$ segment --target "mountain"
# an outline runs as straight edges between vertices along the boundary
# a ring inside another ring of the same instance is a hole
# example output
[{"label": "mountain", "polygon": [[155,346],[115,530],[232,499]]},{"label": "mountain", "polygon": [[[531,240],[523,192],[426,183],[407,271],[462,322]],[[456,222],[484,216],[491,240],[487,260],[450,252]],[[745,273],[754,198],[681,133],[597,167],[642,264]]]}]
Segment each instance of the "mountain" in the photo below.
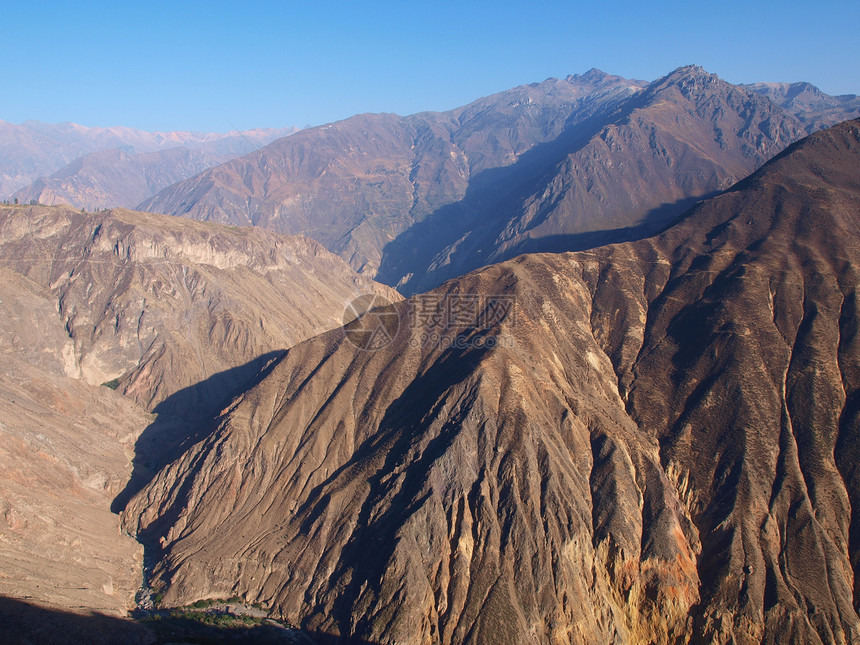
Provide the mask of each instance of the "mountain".
[{"label": "mountain", "polygon": [[860,342],[857,287],[860,282],[860,121],[850,121],[802,140],[722,195],[702,202],[657,237],[572,253],[527,255],[477,271],[291,348],[252,389],[237,397],[203,436],[138,494],[124,511],[123,525],[159,550],[154,579],[168,605],[235,595],[269,603],[290,620],[318,633],[375,643],[848,643],[860,641],[860,515]]},{"label": "mountain", "polygon": [[301,132],[172,187],[140,205],[141,209],[224,223],[262,226],[284,233],[301,233],[311,236],[348,261],[356,269],[373,277],[379,268],[386,245],[415,224],[448,205],[463,200],[472,181],[495,168],[509,166],[537,144],[555,141],[567,130],[642,90],[643,84],[593,70],[587,74],[515,88],[449,112],[417,114],[406,118],[390,114],[367,114]]},{"label": "mountain", "polygon": [[795,115],[806,127],[807,132],[811,133],[834,123],[859,117],[860,113],[860,98],[855,95],[832,96],[825,94],[812,84],[805,82],[795,83],[758,83],[741,86],[751,91],[766,97]]},{"label": "mountain", "polygon": [[699,199],[729,187],[806,133],[795,119],[769,101],[727,83],[694,65],[673,71],[592,124],[593,130],[579,133],[579,139],[544,156],[536,152],[538,169],[530,158],[510,168],[502,179],[483,189],[478,187],[463,201],[421,222],[390,245],[378,276],[381,281],[398,285],[407,293],[429,288],[467,271],[526,252],[575,250],[642,236],[657,231]]},{"label": "mountain", "polygon": [[[727,83],[697,67],[687,65],[652,83],[623,79],[594,70],[582,75],[516,88],[449,112],[398,117],[393,115],[363,115],[297,134],[171,187],[141,205],[143,209],[233,224],[262,226],[283,232],[308,234],[351,263],[354,268],[407,294],[425,290],[470,270],[526,252],[575,250],[643,236],[658,230],[699,199],[725,189],[805,134],[809,128],[795,114],[752,90]],[[818,115],[816,123],[836,123],[836,112]]]},{"label": "mountain", "polygon": [[12,195],[13,200],[23,204],[34,203],[50,205],[65,204],[91,211],[120,207],[132,207],[166,187],[195,175],[221,162],[201,151],[196,151],[185,148],[171,148],[166,150],[148,153],[129,154],[119,149],[105,150],[83,156],[49,177],[43,177]]},{"label": "mountain", "polygon": [[14,124],[0,120],[0,196],[8,196],[38,179],[55,173],[70,163],[90,153],[118,148],[129,154],[152,152],[181,147],[205,153],[219,163],[252,151],[274,140],[292,133],[296,128],[268,129],[256,129],[226,133],[148,132],[126,127],[94,128],[71,123],[52,124],[29,120],[22,124]]},{"label": "mountain", "polygon": [[348,304],[362,294],[397,300],[398,293],[354,273],[344,262],[308,238],[286,237],[258,229],[239,229],[124,210],[87,214],[66,207],[7,206],[0,211],[0,473],[0,595],[65,609],[123,615],[134,606],[143,566],[143,548],[120,528],[116,512],[182,444],[195,436],[198,420],[215,414],[290,345],[341,324]]},{"label": "mountain", "polygon": [[[376,293],[391,301],[399,299],[395,291],[355,274],[344,262],[308,238],[281,236],[264,230],[234,228],[120,209],[91,215],[65,207],[8,207],[0,209],[0,250],[6,266],[54,293],[59,315],[73,345],[66,374],[95,385],[116,379],[119,389],[150,410],[175,393],[218,374],[241,366],[273,350],[285,349],[299,341],[342,324],[344,310],[351,300],[365,293]],[[218,402],[225,393],[201,391],[199,405]]]}]

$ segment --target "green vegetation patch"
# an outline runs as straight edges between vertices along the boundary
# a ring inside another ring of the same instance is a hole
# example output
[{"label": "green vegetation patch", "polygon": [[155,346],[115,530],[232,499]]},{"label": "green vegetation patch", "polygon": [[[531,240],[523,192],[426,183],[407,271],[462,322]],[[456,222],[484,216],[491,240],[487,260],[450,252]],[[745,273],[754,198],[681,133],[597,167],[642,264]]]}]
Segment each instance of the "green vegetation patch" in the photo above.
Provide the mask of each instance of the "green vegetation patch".
[{"label": "green vegetation patch", "polygon": [[231,614],[198,607],[201,603],[211,606],[216,603],[224,605],[223,601],[200,601],[189,607],[158,611],[138,620],[153,632],[159,642],[192,642],[204,645],[220,645],[230,643],[258,643],[263,645],[293,643],[292,635],[286,628],[272,623],[266,618]]}]

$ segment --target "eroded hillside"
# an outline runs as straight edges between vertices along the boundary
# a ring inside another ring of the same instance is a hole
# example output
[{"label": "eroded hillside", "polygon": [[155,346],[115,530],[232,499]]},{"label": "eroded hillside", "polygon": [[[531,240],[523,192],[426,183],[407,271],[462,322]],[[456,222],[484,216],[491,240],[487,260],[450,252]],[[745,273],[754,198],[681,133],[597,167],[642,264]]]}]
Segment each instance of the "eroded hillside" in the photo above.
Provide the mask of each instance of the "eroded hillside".
[{"label": "eroded hillside", "polygon": [[236,593],[272,603],[285,616],[311,630],[381,643],[749,643],[770,642],[849,643],[860,639],[857,586],[860,484],[856,465],[860,432],[857,290],[860,261],[860,123],[854,120],[806,139],[719,198],[705,201],[659,237],[577,253],[525,256],[463,277],[395,306],[400,333],[375,352],[356,347],[354,332],[334,331],[292,348],[260,383],[232,403],[209,433],[155,478],[125,509],[125,526],[162,547],[157,579],[169,604]]}]

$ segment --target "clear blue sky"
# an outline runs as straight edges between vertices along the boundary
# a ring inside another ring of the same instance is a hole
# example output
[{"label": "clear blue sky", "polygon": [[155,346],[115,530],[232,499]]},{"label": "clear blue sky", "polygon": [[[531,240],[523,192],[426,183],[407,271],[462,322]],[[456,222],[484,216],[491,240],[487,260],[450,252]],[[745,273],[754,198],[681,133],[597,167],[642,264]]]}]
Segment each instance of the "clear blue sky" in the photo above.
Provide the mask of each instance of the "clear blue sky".
[{"label": "clear blue sky", "polygon": [[30,118],[50,122],[71,121],[91,126],[125,125],[148,130],[227,131],[234,128],[318,125],[362,112],[410,113],[451,108],[512,86],[584,72],[593,66],[626,77],[653,80],[684,64],[695,63],[731,82],[808,80],[830,94],[860,93],[860,4],[859,0],[785,1],[623,2],[421,2],[301,2],[85,2],[2,1],[2,34],[0,38],[0,119],[18,123]]}]

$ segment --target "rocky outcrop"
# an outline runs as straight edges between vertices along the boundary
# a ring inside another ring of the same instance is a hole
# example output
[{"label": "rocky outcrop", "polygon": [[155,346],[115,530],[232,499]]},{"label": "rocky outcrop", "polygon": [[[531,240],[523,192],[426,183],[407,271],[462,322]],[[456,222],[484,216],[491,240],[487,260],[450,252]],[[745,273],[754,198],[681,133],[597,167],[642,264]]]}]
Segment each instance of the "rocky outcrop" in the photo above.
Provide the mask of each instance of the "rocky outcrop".
[{"label": "rocky outcrop", "polygon": [[858,563],[858,392],[860,373],[856,304],[860,255],[860,121],[811,136],[729,191],[696,207],[674,226],[655,238],[577,253],[525,256],[460,278],[374,315],[396,334],[389,344],[356,343],[372,317],[293,347],[256,386],[233,401],[211,432],[160,473],[128,506],[124,526],[162,545],[157,579],[169,604],[234,594],[270,603],[306,629],[378,643],[750,643],[769,642],[850,643],[860,639],[855,581]]},{"label": "rocky outcrop", "polygon": [[73,363],[73,346],[57,314],[56,299],[49,291],[0,265],[0,488],[0,596],[19,598],[77,610],[81,608],[122,615],[134,605],[135,592],[141,584],[143,549],[131,536],[121,532],[118,517],[110,511],[111,502],[124,488],[132,472],[131,460],[136,439],[152,421],[152,415],[115,392],[68,377],[65,372]]}]

